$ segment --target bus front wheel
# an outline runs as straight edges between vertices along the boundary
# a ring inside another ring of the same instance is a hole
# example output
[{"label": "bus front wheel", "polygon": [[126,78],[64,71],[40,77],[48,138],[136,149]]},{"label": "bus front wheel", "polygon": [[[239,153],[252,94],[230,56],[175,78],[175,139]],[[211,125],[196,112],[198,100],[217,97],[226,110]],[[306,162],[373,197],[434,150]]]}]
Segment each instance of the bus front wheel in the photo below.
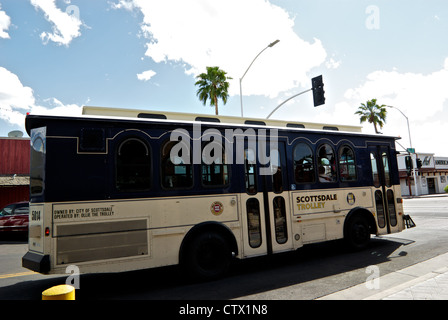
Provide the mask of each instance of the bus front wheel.
[{"label": "bus front wheel", "polygon": [[188,273],[196,279],[204,281],[212,280],[223,276],[228,271],[231,261],[232,254],[230,248],[225,239],[225,238],[218,233],[212,232],[205,232],[194,237],[185,249],[183,265],[187,269]]}]

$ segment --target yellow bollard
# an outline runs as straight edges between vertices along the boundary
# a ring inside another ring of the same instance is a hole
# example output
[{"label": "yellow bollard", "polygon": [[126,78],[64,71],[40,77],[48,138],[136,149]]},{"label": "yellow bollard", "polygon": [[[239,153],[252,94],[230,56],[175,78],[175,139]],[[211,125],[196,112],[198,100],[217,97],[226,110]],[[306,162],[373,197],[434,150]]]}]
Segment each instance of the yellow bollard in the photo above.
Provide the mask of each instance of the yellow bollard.
[{"label": "yellow bollard", "polygon": [[75,289],[73,286],[67,285],[59,285],[48,289],[42,292],[42,300],[75,300]]}]

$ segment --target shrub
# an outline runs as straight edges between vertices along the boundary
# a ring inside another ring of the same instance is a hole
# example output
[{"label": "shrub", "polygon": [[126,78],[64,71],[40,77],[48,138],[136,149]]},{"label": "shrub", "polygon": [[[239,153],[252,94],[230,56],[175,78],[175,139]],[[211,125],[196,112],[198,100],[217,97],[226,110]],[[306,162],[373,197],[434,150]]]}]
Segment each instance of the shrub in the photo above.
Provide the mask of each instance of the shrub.
[{"label": "shrub", "polygon": [[448,184],[444,189],[445,192],[448,193]]}]

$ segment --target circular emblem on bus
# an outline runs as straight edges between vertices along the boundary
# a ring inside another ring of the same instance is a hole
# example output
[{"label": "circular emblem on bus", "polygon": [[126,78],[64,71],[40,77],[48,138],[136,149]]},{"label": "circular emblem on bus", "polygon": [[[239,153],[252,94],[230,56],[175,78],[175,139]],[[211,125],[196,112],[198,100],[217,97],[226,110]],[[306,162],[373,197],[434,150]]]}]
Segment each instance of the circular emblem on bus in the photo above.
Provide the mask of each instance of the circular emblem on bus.
[{"label": "circular emblem on bus", "polygon": [[224,210],[222,202],[216,201],[214,202],[213,202],[210,208],[210,209],[212,213],[213,214],[217,216],[221,214],[222,214],[223,210]]},{"label": "circular emblem on bus", "polygon": [[349,193],[347,196],[347,200],[348,204],[353,205],[355,202],[355,195],[353,193]]}]

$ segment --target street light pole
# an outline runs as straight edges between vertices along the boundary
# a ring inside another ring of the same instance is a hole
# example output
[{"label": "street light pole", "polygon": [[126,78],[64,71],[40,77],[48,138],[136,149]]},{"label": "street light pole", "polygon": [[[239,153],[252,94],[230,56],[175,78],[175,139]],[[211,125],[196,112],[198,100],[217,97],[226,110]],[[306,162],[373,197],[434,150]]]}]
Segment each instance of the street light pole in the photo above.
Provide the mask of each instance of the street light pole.
[{"label": "street light pole", "polygon": [[[414,178],[415,190],[416,196],[418,196],[417,179],[416,176],[415,167],[417,164],[415,151],[413,154],[414,156],[412,157],[413,165],[413,174]],[[412,146],[411,134],[410,129],[409,120],[407,116],[399,109],[397,107],[391,106],[386,106],[397,110],[406,118],[408,128],[408,132],[409,138],[410,148],[413,149]],[[414,164],[415,162],[415,166]],[[412,197],[412,194],[411,195]]]},{"label": "street light pole", "polygon": [[243,117],[243,109],[242,90],[242,81],[244,77],[252,65],[259,56],[267,49],[272,47],[277,44],[281,40],[275,40],[275,41],[271,43],[259,53],[258,54],[253,60],[243,75],[239,80],[240,84],[240,95],[241,113],[241,117]]},{"label": "street light pole", "polygon": [[399,109],[393,106],[386,106],[397,110],[406,118],[408,128],[408,132],[410,143],[410,148],[412,148],[412,144],[411,137],[409,121],[408,117]]}]

